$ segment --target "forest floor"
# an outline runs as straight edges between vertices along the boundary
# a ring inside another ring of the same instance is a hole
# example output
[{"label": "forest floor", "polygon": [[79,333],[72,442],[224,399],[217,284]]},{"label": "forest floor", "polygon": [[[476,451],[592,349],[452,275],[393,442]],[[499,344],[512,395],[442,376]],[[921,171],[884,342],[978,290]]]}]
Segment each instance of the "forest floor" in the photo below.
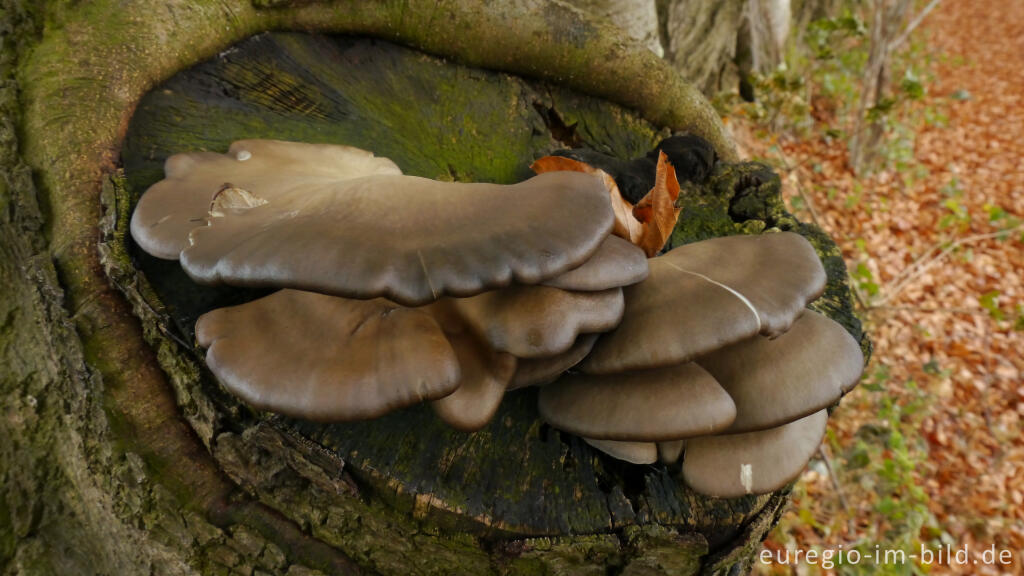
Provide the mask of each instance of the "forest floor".
[{"label": "forest floor", "polygon": [[[794,505],[765,545],[775,562],[758,566],[758,574],[1024,574],[1024,241],[1024,4],[1019,0],[945,0],[914,34],[919,47],[918,65],[930,69],[923,96],[907,103],[899,121],[890,125],[888,159],[872,174],[856,176],[848,166],[847,138],[822,128],[834,119],[828,102],[811,99],[814,128],[808,131],[766,131],[754,121],[730,118],[749,157],[769,161],[780,170],[788,203],[801,218],[818,222],[837,240],[847,260],[865,324],[875,345],[864,379],[831,416],[829,437],[794,492]],[[954,553],[951,559],[929,563],[921,548],[934,552],[941,547]],[[794,563],[795,550],[818,550],[817,560]],[[832,569],[822,560],[832,553]]]}]

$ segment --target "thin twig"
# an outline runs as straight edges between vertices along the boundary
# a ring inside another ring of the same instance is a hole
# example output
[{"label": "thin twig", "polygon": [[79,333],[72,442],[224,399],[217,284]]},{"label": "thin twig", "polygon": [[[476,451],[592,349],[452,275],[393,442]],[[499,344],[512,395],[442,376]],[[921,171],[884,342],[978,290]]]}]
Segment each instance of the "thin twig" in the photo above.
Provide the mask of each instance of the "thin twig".
[{"label": "thin twig", "polygon": [[[779,145],[775,147],[778,158],[783,164],[782,168],[794,176],[796,191],[799,196],[804,202],[808,210],[815,225],[823,229],[822,219],[819,214],[814,203],[803,187],[798,170],[810,157],[795,165],[791,163],[788,157]],[[850,285],[852,293],[861,310],[869,310],[866,297],[861,292],[856,284],[852,283]]]},{"label": "thin twig", "polygon": [[812,200],[804,191],[799,175],[798,169],[807,159],[795,165],[791,163],[788,157],[780,145],[774,147],[778,158],[781,162],[788,175],[794,176],[796,190],[798,195],[803,201],[808,210],[815,225],[822,228],[821,219]]},{"label": "thin twig", "polygon": [[941,0],[932,0],[919,14],[912,19],[900,36],[888,44],[887,49],[890,53],[907,41],[912,32],[920,25],[928,14],[941,3]]},{"label": "thin twig", "polygon": [[[895,298],[908,284],[920,276],[933,265],[959,247],[968,244],[1008,235],[1024,228],[1024,222],[1013,227],[990,233],[974,235],[952,241],[943,248],[944,242],[937,243],[912,263],[910,267],[899,274],[897,278],[903,277],[895,286],[884,291],[885,295],[875,305],[883,305]],[[930,257],[931,253],[941,248],[943,249],[936,256]]]}]

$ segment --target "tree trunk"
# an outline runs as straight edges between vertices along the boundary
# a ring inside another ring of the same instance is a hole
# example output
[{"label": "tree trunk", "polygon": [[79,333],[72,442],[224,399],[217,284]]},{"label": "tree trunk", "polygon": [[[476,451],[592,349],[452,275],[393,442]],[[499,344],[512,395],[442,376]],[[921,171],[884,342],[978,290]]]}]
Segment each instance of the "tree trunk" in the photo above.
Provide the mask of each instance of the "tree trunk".
[{"label": "tree trunk", "polygon": [[[422,408],[368,423],[324,426],[252,413],[219,390],[204,368],[190,334],[195,313],[245,294],[193,289],[175,267],[138,255],[124,236],[133,201],[160,173],[160,161],[171,152],[201,148],[221,150],[236,137],[273,137],[349,143],[391,157],[409,173],[443,178],[511,181],[522,177],[533,154],[563,145],[554,135],[571,129],[579,140],[623,156],[642,151],[669,129],[689,129],[708,137],[726,160],[735,154],[707,104],[649,52],[559,4],[519,2],[498,9],[471,0],[400,5],[353,2],[258,7],[236,2],[168,0],[42,4],[2,0],[0,183],[0,431],[0,562],[4,574],[250,574],[371,573],[394,574],[605,574],[610,566],[629,574],[743,572],[785,503],[785,493],[727,501],[699,497],[682,486],[669,469],[621,467],[538,423],[531,391],[510,394],[491,427],[472,435],[446,431]],[[722,164],[707,187],[691,189],[674,242],[776,226],[808,234],[825,259],[831,283],[820,307],[861,336],[849,305],[839,253],[822,233],[802,225],[782,210],[776,178],[758,168]],[[268,29],[316,30],[385,38],[474,66],[455,64],[385,42],[288,34],[265,35],[223,52],[246,38]],[[529,76],[528,81],[481,67]]]}]

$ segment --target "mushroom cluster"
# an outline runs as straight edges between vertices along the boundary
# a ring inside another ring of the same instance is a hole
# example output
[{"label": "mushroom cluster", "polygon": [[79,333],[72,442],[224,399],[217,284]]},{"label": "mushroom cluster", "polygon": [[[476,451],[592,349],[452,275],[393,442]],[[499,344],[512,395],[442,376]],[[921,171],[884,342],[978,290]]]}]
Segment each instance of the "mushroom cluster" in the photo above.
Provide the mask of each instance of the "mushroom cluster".
[{"label": "mushroom cluster", "polygon": [[649,260],[649,278],[624,290],[625,318],[615,330],[601,336],[578,370],[539,391],[540,414],[554,426],[585,438],[600,449],[632,463],[677,462],[685,444],[682,474],[688,485],[705,494],[728,497],[776,490],[795,478],[823,438],[826,409],[857,383],[864,362],[857,342],[837,323],[804,307],[824,290],[825,273],[811,245],[798,234],[783,232],[758,236],[730,236],[682,246]]},{"label": "mushroom cluster", "polygon": [[857,381],[863,363],[857,343],[836,323],[804,308],[824,287],[824,270],[808,242],[792,232],[724,238],[683,246],[655,258],[679,212],[673,205],[680,186],[661,146],[644,160],[652,191],[636,201],[623,198],[610,175],[588,165],[552,169],[515,185],[442,182],[404,175],[392,161],[352,147],[247,139],[233,143],[227,153],[181,153],[166,160],[165,177],[142,195],[131,220],[131,233],[140,248],[157,257],[177,260],[196,283],[280,289],[258,300],[205,313],[196,321],[196,339],[207,351],[207,366],[225,387],[253,407],[317,421],[347,421],[373,418],[427,400],[441,419],[458,430],[477,431],[492,418],[507,390],[541,384],[540,411],[545,420],[616,458],[637,463],[676,462],[685,448],[682,476],[697,491],[726,497],[774,490],[797,475],[822,437],[827,408]]}]

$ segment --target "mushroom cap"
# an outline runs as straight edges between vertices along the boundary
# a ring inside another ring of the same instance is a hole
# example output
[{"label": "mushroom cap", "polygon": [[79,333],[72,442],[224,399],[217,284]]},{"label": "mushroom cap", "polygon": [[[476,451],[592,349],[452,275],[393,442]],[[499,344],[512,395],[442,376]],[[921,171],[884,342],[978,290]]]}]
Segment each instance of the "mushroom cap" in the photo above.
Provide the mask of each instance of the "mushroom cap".
[{"label": "mushroom cap", "polygon": [[816,312],[808,309],[788,331],[774,339],[758,336],[720,349],[698,359],[697,363],[710,372],[734,400],[737,410],[736,418],[726,433],[737,433],[773,428],[816,412],[833,404],[858,381],[863,369],[863,356],[859,345],[841,325]]},{"label": "mushroom cap", "polygon": [[649,442],[630,442],[582,438],[585,442],[594,448],[616,459],[638,465],[655,463],[658,458],[658,451],[657,444]]},{"label": "mushroom cap", "polygon": [[682,470],[683,480],[695,491],[710,496],[726,498],[734,498],[752,494],[763,494],[780,489],[798,476],[818,448],[825,433],[827,421],[827,410],[822,410],[813,414],[779,427],[754,432],[693,438],[687,441]]},{"label": "mushroom cap", "polygon": [[470,432],[481,429],[490,421],[500,404],[509,382],[516,370],[516,358],[510,354],[494,351],[468,331],[454,333],[446,331],[446,335],[456,354],[461,372],[458,388],[450,394],[433,401],[431,405],[437,415],[449,425],[459,430]]},{"label": "mushroom cap", "polygon": [[678,462],[686,445],[686,439],[662,442],[657,443],[657,449],[658,459],[661,463],[669,465]]},{"label": "mushroom cap", "polygon": [[602,243],[596,253],[580,266],[543,282],[544,285],[568,290],[585,291],[598,291],[630,285],[644,280],[648,274],[647,257],[641,249],[627,240],[610,234]]},{"label": "mushroom cap", "polygon": [[624,308],[622,290],[618,288],[596,292],[584,292],[568,291],[541,285],[516,285],[470,297],[450,299],[450,303],[471,328],[495,349],[510,353],[520,358],[535,358],[548,357],[565,352],[575,343],[579,334],[609,330],[621,321]]},{"label": "mushroom cap", "polygon": [[679,269],[662,256],[649,259],[650,274],[645,281],[623,289],[625,305],[622,322],[613,330],[601,336],[588,356],[580,365],[581,371],[592,374],[607,374],[680,364],[727,344],[754,336],[758,330],[757,320],[748,307],[727,289]]},{"label": "mushroom cap", "polygon": [[348,146],[264,140],[241,140],[233,143],[226,154],[199,152],[176,154],[167,159],[164,166],[165,178],[151,186],[141,197],[132,216],[130,228],[132,237],[144,251],[159,258],[175,260],[188,245],[188,235],[191,230],[204,225],[213,197],[226,182],[268,201],[297,187],[308,186],[311,182],[343,180],[377,174],[401,174],[401,170],[389,159],[374,156],[371,152]]},{"label": "mushroom cap", "polygon": [[721,237],[682,246],[667,253],[665,257],[678,268],[702,275],[712,281],[728,287],[747,300],[758,315],[761,333],[767,336],[775,336],[787,330],[792,323],[804,310],[806,305],[823,293],[827,279],[823,265],[810,243],[801,235],[791,232],[780,232],[749,236],[744,235]]},{"label": "mushroom cap", "polygon": [[803,311],[806,304],[822,292],[825,281],[824,270],[814,250],[804,238],[794,233],[783,232],[756,236],[735,236],[712,239],[679,247],[648,261],[650,272],[646,281],[625,288],[626,309],[623,321],[615,330],[601,337],[581,367],[584,372],[600,374],[686,362],[724,346],[746,339],[758,333],[773,335],[786,329]]},{"label": "mushroom cap", "polygon": [[199,344],[207,348],[207,365],[225,387],[253,407],[316,421],[341,421],[369,419],[418,402],[440,398],[455,391],[460,381],[459,361],[435,319],[427,311],[404,308],[382,299],[360,301],[295,290],[283,290],[239,306],[214,310],[200,317],[195,328]]},{"label": "mushroom cap", "polygon": [[709,373],[692,362],[666,367],[609,375],[570,374],[540,389],[538,406],[542,418],[556,428],[587,438],[605,440],[659,442],[715,433],[728,427],[735,417],[735,407],[731,399]]},{"label": "mushroom cap", "polygon": [[423,305],[446,295],[465,297],[514,282],[534,284],[581,265],[595,253],[611,229],[613,217],[606,191],[597,176],[572,172],[550,172],[510,186],[476,183],[448,183],[410,176],[376,176],[302,186],[249,210],[209,219],[209,224],[190,233],[191,246],[181,253],[182,266],[198,283],[262,287],[288,287],[355,298],[386,297],[404,305]]},{"label": "mushroom cap", "polygon": [[520,359],[517,364],[516,371],[508,387],[509,391],[531,386],[546,384],[555,380],[564,372],[579,363],[591,350],[599,335],[595,333],[579,335],[573,345],[566,351],[552,356],[536,358]]}]

